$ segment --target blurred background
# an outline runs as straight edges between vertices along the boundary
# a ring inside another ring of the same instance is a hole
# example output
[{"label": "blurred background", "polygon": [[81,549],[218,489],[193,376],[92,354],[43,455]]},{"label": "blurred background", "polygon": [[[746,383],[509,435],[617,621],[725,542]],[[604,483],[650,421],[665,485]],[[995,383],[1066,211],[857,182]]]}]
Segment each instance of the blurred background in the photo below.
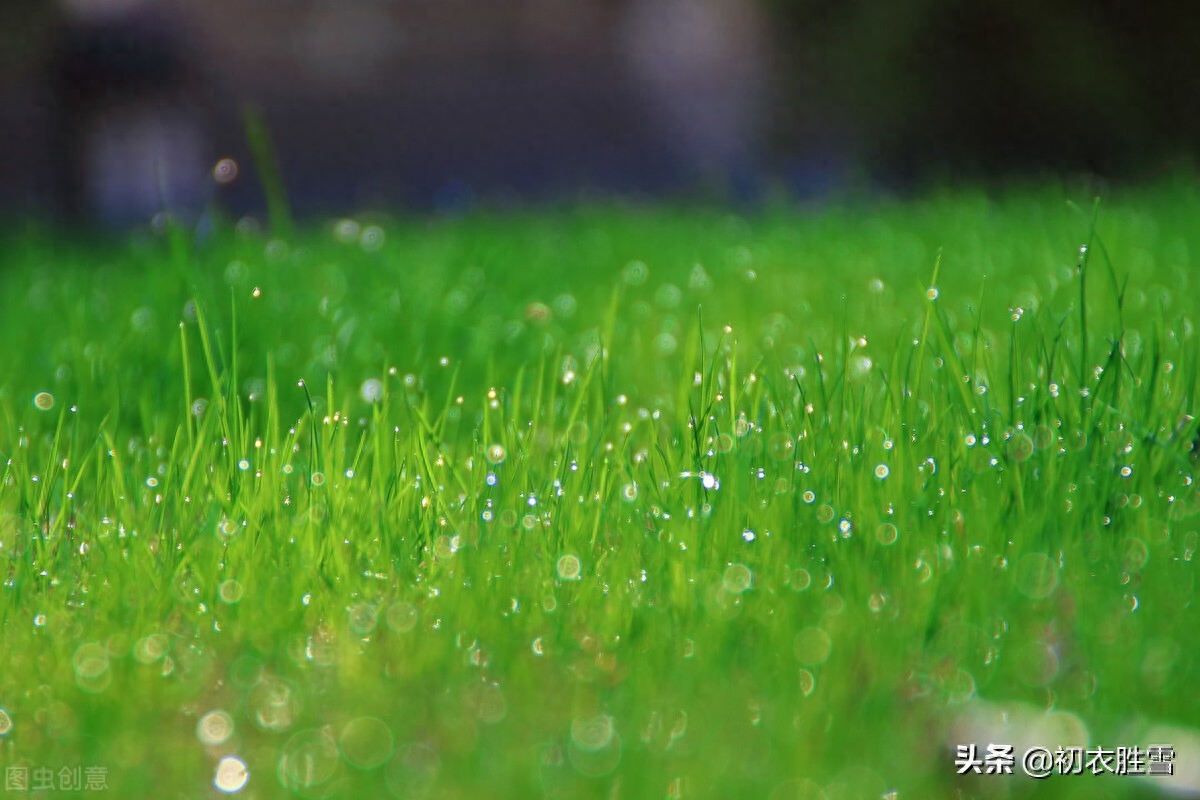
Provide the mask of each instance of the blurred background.
[{"label": "blurred background", "polygon": [[[1200,40],[1200,20],[1188,4],[1133,3],[1128,0],[1044,0],[1035,4],[994,0],[491,0],[10,0],[0,5],[0,216],[57,217],[119,225],[141,222],[164,206],[197,213],[216,203],[236,214],[261,207],[263,198],[245,133],[247,108],[262,113],[289,199],[299,214],[347,212],[364,207],[462,210],[477,203],[572,198],[584,193],[650,195],[693,193],[744,201],[781,191],[808,198],[848,189],[906,190],[932,181],[1005,180],[1049,174],[1131,179],[1189,163],[1200,139],[1200,72],[1193,64]],[[240,166],[215,175],[212,168],[224,157]]]}]

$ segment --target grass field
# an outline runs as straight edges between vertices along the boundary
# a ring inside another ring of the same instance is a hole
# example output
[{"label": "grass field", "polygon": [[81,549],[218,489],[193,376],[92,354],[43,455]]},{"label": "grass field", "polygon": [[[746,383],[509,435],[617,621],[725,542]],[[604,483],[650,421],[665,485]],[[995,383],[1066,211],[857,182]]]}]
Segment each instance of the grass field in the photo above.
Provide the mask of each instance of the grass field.
[{"label": "grass field", "polygon": [[[712,210],[597,206],[439,220],[381,218],[310,226],[284,241],[250,230],[132,236],[120,242],[81,241],[46,232],[9,235],[0,249],[0,458],[0,760],[12,797],[102,795],[72,783],[105,783],[108,797],[479,797],[718,798],[1159,797],[1164,787],[1200,794],[1200,628],[1196,582],[1200,495],[1193,483],[1196,400],[1200,190],[1185,179],[1093,199],[1043,187],[990,196],[961,190],[903,203],[865,202],[816,210],[770,207],[743,218]],[[1081,775],[1044,780],[956,775],[955,746],[973,741],[1026,747],[1175,745],[1175,778]]]}]

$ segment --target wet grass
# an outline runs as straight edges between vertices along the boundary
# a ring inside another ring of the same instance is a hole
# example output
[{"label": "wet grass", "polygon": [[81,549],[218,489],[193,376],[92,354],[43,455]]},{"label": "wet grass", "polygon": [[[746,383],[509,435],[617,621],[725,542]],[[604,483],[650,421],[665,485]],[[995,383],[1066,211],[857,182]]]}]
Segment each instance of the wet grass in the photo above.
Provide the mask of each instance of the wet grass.
[{"label": "wet grass", "polygon": [[1200,496],[1192,482],[1198,300],[1190,283],[1200,247],[1200,195],[1183,182],[1117,193],[1094,215],[1091,200],[1040,188],[990,198],[960,191],[907,203],[763,211],[746,218],[711,211],[596,207],[440,221],[383,219],[312,226],[285,241],[243,227],[194,241],[151,234],[89,247],[45,234],[11,237],[0,252],[0,452],[5,467],[0,489],[0,766],[51,770],[59,796],[65,767],[99,767],[113,797],[212,797],[220,786],[254,797],[725,797],[1156,796],[1155,779],[1072,777],[1041,783],[957,777],[953,746],[967,741],[1119,747],[1176,744],[1182,771],[1200,711],[1196,581]]}]

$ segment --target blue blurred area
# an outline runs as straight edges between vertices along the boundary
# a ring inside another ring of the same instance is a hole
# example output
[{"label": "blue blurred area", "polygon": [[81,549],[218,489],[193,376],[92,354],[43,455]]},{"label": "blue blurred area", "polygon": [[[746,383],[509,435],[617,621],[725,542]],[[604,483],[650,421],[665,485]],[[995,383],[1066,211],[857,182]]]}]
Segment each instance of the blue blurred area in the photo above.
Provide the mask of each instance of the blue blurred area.
[{"label": "blue blurred area", "polygon": [[[48,215],[118,227],[143,223],[163,208],[196,216],[216,208],[236,216],[263,208],[263,194],[244,133],[244,110],[253,106],[266,122],[289,200],[301,216],[393,206],[456,213],[483,203],[521,203],[607,194],[655,196],[695,193],[746,204],[779,189],[810,200],[860,185],[908,186],[928,176],[970,179],[1048,169],[1113,174],[1194,152],[1200,121],[1194,99],[1200,80],[1178,60],[1196,32],[1169,14],[1105,0],[1092,5],[1050,0],[1035,10],[989,1],[971,6],[936,0],[897,5],[875,0],[516,0],[500,4],[475,0],[357,0],[349,4],[315,0],[16,0],[0,8],[0,146],[5,154],[0,215]],[[221,158],[239,164],[235,180],[212,171]]]},{"label": "blue blurred area", "polygon": [[[566,199],[583,193],[656,195],[693,190],[753,196],[762,165],[768,43],[759,7],[741,0],[526,0],[505,4],[458,0],[432,4],[410,0],[360,0],[347,4],[282,0],[191,2],[187,0],[73,0],[41,9],[42,46],[26,63],[26,80],[6,81],[10,91],[0,97],[0,115],[23,119],[24,134],[5,134],[5,150],[28,153],[24,174],[0,187],[0,203],[10,211],[44,211],[120,226],[142,220],[164,206],[196,214],[215,203],[235,214],[260,208],[263,200],[243,131],[243,112],[249,105],[262,112],[290,200],[298,214],[329,213],[367,206],[459,211],[476,203]],[[220,158],[231,158],[240,165],[238,180],[218,186],[205,171]]]}]

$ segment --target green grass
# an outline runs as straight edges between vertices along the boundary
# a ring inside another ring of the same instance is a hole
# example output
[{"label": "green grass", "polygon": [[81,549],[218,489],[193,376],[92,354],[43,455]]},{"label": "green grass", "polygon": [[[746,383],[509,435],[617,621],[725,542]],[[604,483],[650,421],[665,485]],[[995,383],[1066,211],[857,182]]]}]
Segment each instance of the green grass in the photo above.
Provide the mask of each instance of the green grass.
[{"label": "green grass", "polygon": [[1038,744],[1176,745],[1187,768],[1188,741],[1147,741],[1200,721],[1200,621],[1195,600],[1200,499],[1192,479],[1197,346],[1200,193],[1183,181],[1119,192],[1094,215],[1091,199],[1031,188],[990,198],[970,192],[806,211],[774,206],[747,218],[701,209],[594,207],[438,221],[402,219],[307,227],[287,241],[225,229],[195,242],[147,234],[116,243],[81,242],[47,232],[10,236],[0,250],[0,577],[0,767],[102,766],[112,797],[211,797],[219,758],[234,754],[251,770],[242,797],[828,797],[1157,797],[1153,779],[1073,777],[1038,783],[956,777],[952,751],[996,708],[1064,732]]}]

